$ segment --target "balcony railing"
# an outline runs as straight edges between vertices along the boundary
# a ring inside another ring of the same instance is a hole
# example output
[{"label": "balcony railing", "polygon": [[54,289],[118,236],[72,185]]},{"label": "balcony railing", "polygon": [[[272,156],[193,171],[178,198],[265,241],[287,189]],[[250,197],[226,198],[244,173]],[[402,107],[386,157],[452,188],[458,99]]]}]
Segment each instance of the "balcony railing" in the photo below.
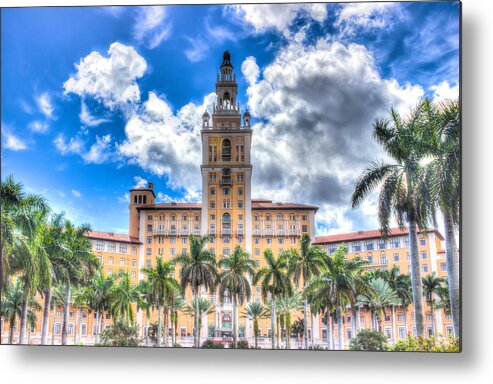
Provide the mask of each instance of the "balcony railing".
[{"label": "balcony railing", "polygon": [[237,233],[238,236],[243,236],[244,234],[244,230],[241,228],[242,229],[238,228],[236,233]]},{"label": "balcony railing", "polygon": [[232,233],[232,232],[231,228],[222,228],[221,230],[221,234],[224,235],[231,235]]},{"label": "balcony railing", "polygon": [[221,186],[226,185],[232,185],[232,178],[230,177],[222,177],[220,180],[220,184]]}]

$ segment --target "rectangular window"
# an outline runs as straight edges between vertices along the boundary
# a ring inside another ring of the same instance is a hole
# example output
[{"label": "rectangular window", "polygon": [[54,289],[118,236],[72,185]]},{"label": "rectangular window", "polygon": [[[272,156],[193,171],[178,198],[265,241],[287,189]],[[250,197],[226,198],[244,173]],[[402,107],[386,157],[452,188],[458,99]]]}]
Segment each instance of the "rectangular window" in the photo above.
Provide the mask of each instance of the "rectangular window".
[{"label": "rectangular window", "polygon": [[211,173],[209,178],[210,182],[216,182],[217,180],[216,175],[215,173]]},{"label": "rectangular window", "polygon": [[423,264],[422,267],[422,271],[423,273],[427,273],[428,271],[428,266],[427,264]]},{"label": "rectangular window", "polygon": [[120,260],[120,266],[125,266],[125,260],[126,259],[122,258]]},{"label": "rectangular window", "polygon": [[409,237],[407,236],[403,238],[403,246],[407,248],[408,246],[409,248]]},{"label": "rectangular window", "polygon": [[261,256],[260,255],[260,250],[259,248],[255,248],[254,255],[257,257]]},{"label": "rectangular window", "polygon": [[210,202],[210,209],[215,209],[216,205],[215,206],[215,202],[216,201],[212,200]]},{"label": "rectangular window", "polygon": [[87,324],[81,324],[81,334],[82,336],[86,336],[87,334]]},{"label": "rectangular window", "polygon": [[128,246],[125,244],[120,244],[119,248],[119,252],[123,254],[127,254],[128,250]]},{"label": "rectangular window", "polygon": [[426,251],[422,251],[421,254],[421,258],[423,259],[427,259],[427,253]]},{"label": "rectangular window", "polygon": [[267,238],[266,241],[267,244],[272,244],[272,238]]},{"label": "rectangular window", "polygon": [[279,237],[278,240],[278,244],[283,244],[283,240],[285,240],[281,237]]},{"label": "rectangular window", "polygon": [[223,195],[228,196],[230,195],[230,189],[226,187],[224,188],[223,189]]},{"label": "rectangular window", "polygon": [[440,262],[440,267],[441,271],[445,271],[447,270],[447,266],[446,262],[442,262],[441,264]]},{"label": "rectangular window", "polygon": [[211,197],[213,195],[215,195],[215,189],[216,188],[212,187],[210,189],[210,193]]},{"label": "rectangular window", "polygon": [[152,237],[150,236],[148,236],[146,240],[147,244],[152,244]]},{"label": "rectangular window", "polygon": [[243,188],[238,188],[238,195],[241,196],[243,195]]},{"label": "rectangular window", "polygon": [[136,247],[132,247],[132,255],[136,255],[137,253],[137,248]]},{"label": "rectangular window", "polygon": [[393,258],[394,262],[399,262],[399,255],[398,253],[394,253]]},{"label": "rectangular window", "polygon": [[136,259],[132,259],[131,263],[132,267],[136,267],[137,266],[137,262]]},{"label": "rectangular window", "polygon": [[176,237],[171,237],[170,240],[170,244],[176,244]]},{"label": "rectangular window", "polygon": [[383,265],[387,265],[387,259],[386,255],[380,255],[380,264]]},{"label": "rectangular window", "polygon": [[187,252],[187,248],[182,248],[182,255],[185,255]]},{"label": "rectangular window", "polygon": [[152,254],[152,249],[151,248],[147,248],[146,250],[146,254],[147,256],[151,256]]},{"label": "rectangular window", "polygon": [[398,314],[397,319],[399,321],[404,321],[405,319],[404,314]]},{"label": "rectangular window", "polygon": [[307,220],[307,215],[302,215],[302,220],[305,221]]},{"label": "rectangular window", "polygon": [[393,248],[400,248],[400,238],[398,237],[394,237],[392,240],[392,244]]},{"label": "rectangular window", "polygon": [[241,209],[243,208],[243,200],[238,200],[238,208]]},{"label": "rectangular window", "polygon": [[404,339],[406,336],[405,331],[405,327],[399,327],[398,330],[398,336],[400,339]]},{"label": "rectangular window", "polygon": [[303,233],[307,233],[308,231],[308,226],[306,225],[302,225],[302,231]]},{"label": "rectangular window", "polygon": [[423,237],[421,237],[420,240],[420,246],[425,246],[426,244],[426,239]]},{"label": "rectangular window", "polygon": [[152,232],[152,225],[148,225],[147,228],[147,232]]},{"label": "rectangular window", "polygon": [[115,258],[111,257],[108,259],[108,264],[113,265],[114,263],[114,259]]},{"label": "rectangular window", "polygon": [[367,256],[367,260],[369,264],[373,264],[373,256],[369,255]]},{"label": "rectangular window", "polygon": [[379,239],[378,244],[379,249],[386,249],[386,244],[385,240],[380,240]]},{"label": "rectangular window", "polygon": [[95,249],[98,251],[104,251],[104,242],[102,241],[96,241],[95,244]]},{"label": "rectangular window", "polygon": [[146,260],[146,266],[149,267],[151,266],[151,260],[147,259],[149,260]]},{"label": "rectangular window", "polygon": [[171,256],[175,256],[175,248],[170,248],[170,254]]},{"label": "rectangular window", "polygon": [[361,243],[359,242],[353,242],[352,245],[352,252],[360,252],[361,250]]},{"label": "rectangular window", "polygon": [[371,251],[374,250],[374,242],[372,241],[366,241],[365,244],[365,248],[367,251]]},{"label": "rectangular window", "polygon": [[55,334],[60,334],[61,332],[61,325],[60,323],[56,323],[55,326]]},{"label": "rectangular window", "polygon": [[149,220],[147,221],[152,221],[153,218],[152,215],[148,215],[147,219]]},{"label": "rectangular window", "polygon": [[254,244],[258,245],[259,243],[259,237],[255,237],[254,240]]},{"label": "rectangular window", "polygon": [[115,253],[116,251],[116,244],[114,243],[109,243],[108,246],[108,252],[110,252]]},{"label": "rectangular window", "polygon": [[187,237],[182,237],[182,244],[187,244]]},{"label": "rectangular window", "polygon": [[223,248],[223,256],[229,256],[230,254],[230,249],[228,248]]}]

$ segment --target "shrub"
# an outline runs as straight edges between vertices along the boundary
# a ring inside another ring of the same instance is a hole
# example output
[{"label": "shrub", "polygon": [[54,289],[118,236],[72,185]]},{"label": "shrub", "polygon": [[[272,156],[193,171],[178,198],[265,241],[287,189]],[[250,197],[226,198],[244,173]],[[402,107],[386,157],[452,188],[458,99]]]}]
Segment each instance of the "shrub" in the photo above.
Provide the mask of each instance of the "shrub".
[{"label": "shrub", "polygon": [[182,345],[178,343],[174,343],[176,344],[173,344],[173,348],[181,348],[182,346]]},{"label": "shrub", "polygon": [[237,349],[249,349],[249,345],[247,340],[239,340],[237,343]]},{"label": "shrub", "polygon": [[444,352],[455,353],[460,351],[458,338],[452,339],[435,339],[433,336],[429,338],[416,337],[412,336],[408,336],[407,338],[398,340],[390,349],[393,351],[405,351],[428,352]]},{"label": "shrub", "polygon": [[101,343],[98,344],[102,346],[127,347],[135,347],[139,346],[140,340],[138,336],[138,330],[136,326],[125,322],[121,320],[117,320],[115,324],[109,328],[105,329],[101,334]]},{"label": "shrub", "polygon": [[224,344],[222,343],[216,343],[209,339],[208,339],[202,344],[201,348],[210,349],[222,349],[224,348]]},{"label": "shrub", "polygon": [[368,351],[383,351],[387,350],[387,338],[383,333],[375,331],[365,329],[358,332],[355,338],[351,339],[349,346],[349,350]]}]

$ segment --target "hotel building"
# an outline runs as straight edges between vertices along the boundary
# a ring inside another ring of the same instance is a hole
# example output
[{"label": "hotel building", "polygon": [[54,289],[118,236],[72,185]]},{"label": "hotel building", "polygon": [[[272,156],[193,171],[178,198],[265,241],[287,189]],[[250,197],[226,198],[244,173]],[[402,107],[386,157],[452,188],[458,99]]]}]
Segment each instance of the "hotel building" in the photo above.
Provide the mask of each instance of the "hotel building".
[{"label": "hotel building", "polygon": [[[123,235],[101,232],[91,232],[88,236],[93,243],[94,252],[102,263],[105,275],[128,272],[134,284],[144,278],[142,267],[154,265],[158,255],[169,261],[181,253],[189,252],[189,235],[209,237],[208,247],[218,258],[229,255],[237,245],[247,250],[261,267],[264,263],[263,252],[269,248],[276,256],[284,250],[299,247],[301,236],[308,234],[314,244],[322,245],[330,254],[343,242],[348,248],[348,258],[359,256],[371,262],[367,269],[388,268],[395,264],[405,273],[409,272],[408,248],[406,231],[394,230],[387,240],[382,239],[379,231],[369,231],[340,235],[316,237],[315,216],[318,208],[312,205],[257,199],[252,198],[252,178],[253,166],[251,160],[252,133],[249,111],[242,113],[237,99],[238,87],[229,52],[225,51],[216,80],[216,101],[211,112],[205,111],[202,118],[202,162],[200,169],[202,180],[202,203],[157,203],[153,182],[143,188],[130,189],[129,216],[129,234]],[[202,341],[208,338],[224,339],[231,336],[232,308],[230,299],[220,303],[217,295],[204,290],[200,294],[209,298],[215,308],[214,314],[205,316],[201,333]],[[437,231],[431,230],[420,234],[420,256],[423,276],[434,271],[441,277],[447,273],[441,244],[443,238]],[[69,335],[70,343],[93,344],[96,324],[95,316],[84,309],[71,308],[70,312]],[[179,317],[177,342],[185,346],[192,346],[193,317],[183,314]],[[323,320],[317,316],[309,317],[309,333],[316,344],[326,344],[327,330]],[[386,314],[382,327],[390,339],[405,336],[402,307],[396,310],[396,330],[391,330],[391,319]],[[55,308],[50,319],[50,340],[61,343],[61,308]],[[260,320],[261,335],[260,346],[270,348],[270,319]],[[241,316],[241,308],[238,320],[240,337],[252,340],[252,324]],[[437,331],[446,334],[451,330],[451,320],[445,317],[442,311],[437,311]],[[347,312],[344,317],[345,338],[350,340],[354,332],[350,316]],[[360,309],[358,327],[370,327],[370,314]],[[30,336],[34,343],[39,343],[41,328],[41,314]],[[146,316],[139,311],[136,316],[142,332]],[[259,287],[252,287],[252,300],[261,300]],[[2,342],[8,338],[8,324],[3,324]],[[111,325],[111,318],[106,313],[101,328]],[[407,316],[411,332],[413,311],[411,306]],[[155,310],[148,323],[156,322]],[[431,319],[427,316],[426,326],[431,329]],[[191,293],[187,291],[186,300],[191,302]],[[297,348],[296,342],[292,340],[292,347]]]}]

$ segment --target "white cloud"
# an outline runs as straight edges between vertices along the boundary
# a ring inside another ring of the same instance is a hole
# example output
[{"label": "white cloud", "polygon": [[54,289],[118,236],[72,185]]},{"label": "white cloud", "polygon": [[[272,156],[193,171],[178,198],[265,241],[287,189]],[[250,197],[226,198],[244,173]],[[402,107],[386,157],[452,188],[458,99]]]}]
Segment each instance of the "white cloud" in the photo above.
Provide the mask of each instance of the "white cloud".
[{"label": "white cloud", "polygon": [[77,71],[64,84],[65,94],[73,93],[83,97],[87,96],[92,97],[101,102],[108,108],[122,107],[140,101],[140,89],[135,81],[143,76],[147,68],[147,64],[143,57],[138,54],[133,47],[123,45],[117,42],[111,44],[108,53],[108,57],[104,57],[98,52],[94,51],[84,58],[76,65]]},{"label": "white cloud", "polygon": [[58,191],[59,196],[63,198],[65,198],[66,195],[65,194],[63,191]]},{"label": "white cloud", "polygon": [[38,133],[46,133],[49,129],[49,125],[45,122],[40,121],[38,120],[34,120],[36,121],[32,121],[28,126],[31,131]]},{"label": "white cloud", "polygon": [[158,202],[166,203],[175,202],[179,203],[190,202],[199,202],[201,198],[201,194],[197,191],[194,191],[196,192],[186,193],[180,197],[173,197],[167,194],[160,192],[157,193],[156,200]]},{"label": "white cloud", "polygon": [[81,122],[85,125],[90,127],[94,127],[99,125],[110,121],[109,119],[103,118],[98,118],[92,115],[89,110],[85,102],[82,99],[81,104],[81,111],[79,115]]},{"label": "white cloud", "polygon": [[230,6],[235,17],[243,19],[253,27],[256,33],[261,33],[266,31],[272,29],[282,32],[286,37],[290,35],[288,27],[300,13],[304,13],[314,20],[320,22],[324,21],[327,16],[327,11],[326,4],[305,4],[299,3],[297,4],[264,4],[234,5]]},{"label": "white cloud", "polygon": [[117,201],[120,203],[124,203],[128,204],[130,201],[130,195],[127,191],[123,196],[119,196],[117,197]]},{"label": "white cloud", "polygon": [[96,136],[96,141],[90,148],[88,152],[82,155],[83,159],[88,163],[101,164],[109,160],[112,155],[111,147],[111,143],[112,139],[110,133],[101,137]]},{"label": "white cloud", "polygon": [[81,192],[80,192],[77,190],[74,189],[71,191],[74,197],[75,196],[77,198],[81,198],[82,196]]},{"label": "white cloud", "polygon": [[340,29],[339,34],[352,36],[359,30],[364,29],[366,30],[385,27],[394,22],[397,17],[399,17],[398,4],[392,3],[386,3],[371,2],[367,3],[352,3],[342,5],[340,10],[337,14],[337,17],[334,25]]},{"label": "white cloud", "polygon": [[130,163],[136,164],[148,171],[160,176],[167,175],[171,186],[175,188],[182,188],[190,194],[195,193],[200,187],[200,171],[198,167],[201,161],[201,146],[200,131],[202,124],[202,115],[205,109],[212,110],[212,104],[215,100],[215,94],[212,93],[205,97],[202,105],[198,106],[192,103],[183,106],[176,114],[172,114],[171,109],[165,101],[157,97],[154,93],[150,92],[149,97],[141,109],[134,114],[128,121],[125,128],[126,140],[118,148],[119,153],[128,159]]},{"label": "white cloud", "polygon": [[134,179],[134,184],[133,188],[143,188],[147,187],[148,181],[145,179],[139,176],[135,176]]},{"label": "white cloud", "polygon": [[50,95],[46,92],[44,92],[37,97],[36,100],[37,105],[41,113],[42,113],[48,118],[52,118],[54,110],[54,109]]},{"label": "white cloud", "polygon": [[255,84],[258,79],[260,72],[260,70],[256,62],[256,61],[255,57],[251,56],[250,56],[245,59],[241,66],[241,70],[243,74],[249,83],[250,84]]},{"label": "white cloud", "polygon": [[153,49],[160,45],[162,41],[168,38],[171,32],[171,25],[166,16],[166,11],[165,7],[157,6],[147,6],[145,7],[139,7],[134,28],[134,37],[138,42],[143,43],[150,49]]},{"label": "white cloud", "polygon": [[187,38],[191,45],[191,47],[185,50],[185,54],[191,62],[199,62],[207,56],[209,46],[203,39],[199,37],[200,38]]},{"label": "white cloud", "polygon": [[6,149],[9,149],[13,151],[17,151],[26,150],[27,146],[25,142],[20,138],[11,133],[6,132],[2,132],[5,139],[3,144]]},{"label": "white cloud", "polygon": [[349,231],[377,225],[375,216],[366,216],[364,212],[371,212],[371,205],[354,211],[350,207],[350,197],[356,179],[369,162],[382,158],[384,154],[372,137],[372,124],[377,117],[387,117],[391,105],[405,114],[425,92],[421,87],[410,84],[400,85],[397,81],[383,79],[380,75],[372,55],[365,47],[354,44],[346,46],[337,42],[329,43],[320,39],[314,46],[305,46],[293,38],[286,47],[280,50],[272,62],[264,68],[258,81],[254,59],[248,58],[243,64],[244,75],[250,82],[247,92],[251,114],[260,121],[253,126],[252,159],[254,166],[252,188],[254,197],[267,197],[276,201],[293,201],[318,205],[317,221],[327,230]]},{"label": "white cloud", "polygon": [[448,81],[444,81],[436,85],[429,88],[435,93],[433,95],[434,101],[439,101],[437,102],[448,100],[457,100],[459,96],[459,85],[451,86]]},{"label": "white cloud", "polygon": [[66,140],[65,136],[63,134],[59,134],[54,140],[54,144],[59,153],[63,155],[72,154],[82,154],[84,150],[84,143],[81,139],[77,138],[70,138],[70,140]]},{"label": "white cloud", "polygon": [[21,100],[20,105],[21,103],[21,107],[25,113],[30,114],[34,113],[32,108],[28,103],[23,100]]}]

